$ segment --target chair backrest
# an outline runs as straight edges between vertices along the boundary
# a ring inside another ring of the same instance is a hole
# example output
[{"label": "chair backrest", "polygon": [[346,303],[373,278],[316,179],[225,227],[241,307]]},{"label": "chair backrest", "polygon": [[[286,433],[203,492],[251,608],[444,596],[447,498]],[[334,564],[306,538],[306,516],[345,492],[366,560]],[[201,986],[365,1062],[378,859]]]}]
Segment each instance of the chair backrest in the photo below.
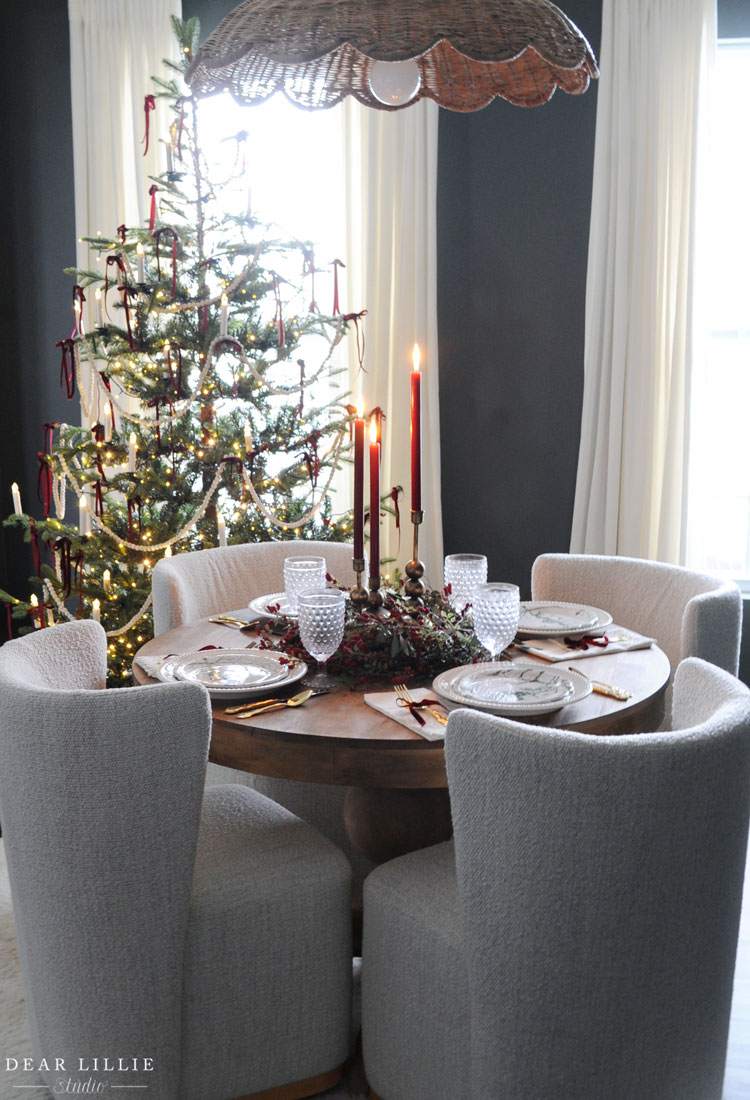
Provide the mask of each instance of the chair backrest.
[{"label": "chair backrest", "polygon": [[655,734],[599,737],[533,726],[464,710],[452,714],[446,735],[446,757],[455,834],[456,862],[472,1000],[473,1097],[524,1100],[557,1097],[598,1100],[720,1100],[725,1058],[747,839],[750,792],[750,692],[730,674],[693,658],[679,666],[675,683],[676,711],[686,728]]},{"label": "chair backrest", "polygon": [[162,559],[155,566],[152,576],[154,630],[157,635],[182,624],[224,611],[240,609],[258,596],[283,590],[283,562],[286,557],[298,554],[307,554],[325,557],[328,570],[340,583],[348,586],[354,583],[355,577],[352,568],[352,548],[350,544],[305,540],[253,543],[189,552]]},{"label": "chair backrest", "polygon": [[35,1057],[61,1057],[69,1068],[78,1066],[78,1058],[126,1050],[129,1057],[153,1058],[154,1068],[147,1076],[151,1092],[162,1100],[178,1100],[182,963],[211,720],[209,698],[202,686],[185,683],[103,691],[107,639],[98,623],[81,621],[45,629],[0,647],[0,812],[18,934],[20,956]]},{"label": "chair backrest", "polygon": [[561,600],[598,606],[612,613],[616,623],[655,638],[670,659],[673,669],[686,657],[700,657],[736,675],[738,670],[742,614],[742,600],[738,587],[732,582],[664,563],[623,557],[563,554],[544,554],[537,558],[532,569],[532,598],[536,600]]}]

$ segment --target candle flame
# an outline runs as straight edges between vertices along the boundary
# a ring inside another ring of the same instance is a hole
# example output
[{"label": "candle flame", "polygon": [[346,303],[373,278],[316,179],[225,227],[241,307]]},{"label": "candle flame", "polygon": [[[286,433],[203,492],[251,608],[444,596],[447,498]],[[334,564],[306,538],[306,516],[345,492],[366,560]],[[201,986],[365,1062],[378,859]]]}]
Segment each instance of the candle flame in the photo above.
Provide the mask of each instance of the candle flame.
[{"label": "candle flame", "polygon": [[14,492],[18,492],[19,488],[18,483],[14,482],[13,481],[11,488],[13,493]]},{"label": "candle flame", "polygon": [[100,288],[97,288],[95,292],[95,298],[99,301],[101,300],[102,296],[102,292]]},{"label": "candle flame", "polygon": [[131,432],[129,438],[129,442],[134,445],[137,441],[135,432]]},{"label": "candle flame", "polygon": [[420,351],[418,343],[415,342],[413,346],[412,357],[413,365],[413,369],[416,373],[420,371]]},{"label": "candle flame", "polygon": [[142,243],[139,240],[136,247],[136,252],[138,256],[143,256],[145,253],[145,251]]},{"label": "candle flame", "polygon": [[88,506],[86,496],[82,494],[79,500],[79,505],[80,509],[85,510]]},{"label": "candle flame", "polygon": [[378,432],[377,417],[373,415],[370,419],[369,431],[370,439],[371,443],[378,443]]},{"label": "candle flame", "polygon": [[164,557],[171,557],[172,555],[172,551],[171,546],[168,545],[165,549],[164,553]]},{"label": "candle flame", "polygon": [[229,300],[226,292],[223,292],[220,299],[221,309],[227,309]]},{"label": "candle flame", "polygon": [[356,407],[356,419],[363,419],[364,413],[364,403],[361,397],[357,402]]},{"label": "candle flame", "polygon": [[92,607],[95,612],[100,612],[100,601],[98,598],[94,598],[92,602]]},{"label": "candle flame", "polygon": [[36,594],[32,593],[30,596],[30,603],[34,608],[38,608],[39,604]]}]

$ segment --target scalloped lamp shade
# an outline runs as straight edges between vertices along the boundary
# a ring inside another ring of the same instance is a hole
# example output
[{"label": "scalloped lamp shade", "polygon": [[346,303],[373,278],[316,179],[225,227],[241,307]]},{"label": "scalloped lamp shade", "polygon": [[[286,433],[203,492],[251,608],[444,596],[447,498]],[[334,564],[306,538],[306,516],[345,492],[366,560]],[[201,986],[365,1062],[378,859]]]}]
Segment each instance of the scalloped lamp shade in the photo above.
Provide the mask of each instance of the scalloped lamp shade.
[{"label": "scalloped lamp shade", "polygon": [[598,75],[597,62],[584,35],[550,0],[243,0],[200,46],[188,70],[186,79],[196,95],[208,95],[228,90],[240,104],[263,101],[278,90],[304,108],[330,108],[349,94],[368,107],[396,111],[426,96],[445,108],[460,112],[480,109],[499,96],[519,106],[536,106],[548,101],[558,86],[569,94],[581,94]]}]

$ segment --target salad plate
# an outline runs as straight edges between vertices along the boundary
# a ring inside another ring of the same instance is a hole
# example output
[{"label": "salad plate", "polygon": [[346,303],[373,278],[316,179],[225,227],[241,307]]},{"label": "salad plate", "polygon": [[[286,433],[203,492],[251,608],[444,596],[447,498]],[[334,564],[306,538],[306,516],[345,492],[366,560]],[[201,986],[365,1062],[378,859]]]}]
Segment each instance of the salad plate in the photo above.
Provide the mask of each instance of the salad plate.
[{"label": "salad plate", "polygon": [[[285,592],[278,592],[260,596],[255,598],[249,602],[249,608],[256,614],[265,618],[272,617],[276,614],[280,614],[290,618],[297,618],[296,613],[290,612],[287,598]],[[278,608],[274,611],[268,611],[269,607]]]},{"label": "salad plate", "polygon": [[204,684],[212,698],[225,700],[265,693],[270,688],[280,690],[301,679],[307,672],[307,665],[301,661],[281,659],[278,654],[251,648],[236,650],[218,649],[200,651],[166,658],[157,669],[157,677],[164,682],[179,680]]},{"label": "salad plate", "polygon": [[503,661],[461,666],[440,673],[433,682],[433,689],[446,700],[454,704],[481,709],[497,715],[510,716],[524,716],[546,714],[580,701],[591,693],[592,687],[587,677],[570,669],[563,673],[551,670],[533,662]]},{"label": "salad plate", "polygon": [[522,637],[563,637],[585,634],[600,635],[614,621],[608,612],[592,606],[556,601],[521,601],[520,608],[518,635]]}]

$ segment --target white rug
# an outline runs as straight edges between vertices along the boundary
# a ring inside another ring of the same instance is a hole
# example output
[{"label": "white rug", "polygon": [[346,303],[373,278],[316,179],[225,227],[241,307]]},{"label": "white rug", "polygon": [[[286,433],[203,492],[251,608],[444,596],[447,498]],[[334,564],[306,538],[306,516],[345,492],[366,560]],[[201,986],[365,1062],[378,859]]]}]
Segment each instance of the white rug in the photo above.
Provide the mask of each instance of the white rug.
[{"label": "white rug", "polygon": [[[0,839],[0,1100],[52,1100],[52,1095],[44,1086],[28,1087],[40,1079],[22,1069],[6,1071],[6,1059],[15,1059],[20,1067],[23,1057],[33,1057],[26,1019],[23,990],[21,981],[4,847]],[[350,1093],[347,1086],[343,1085],[319,1095],[315,1100],[367,1100],[363,1095]]]}]

